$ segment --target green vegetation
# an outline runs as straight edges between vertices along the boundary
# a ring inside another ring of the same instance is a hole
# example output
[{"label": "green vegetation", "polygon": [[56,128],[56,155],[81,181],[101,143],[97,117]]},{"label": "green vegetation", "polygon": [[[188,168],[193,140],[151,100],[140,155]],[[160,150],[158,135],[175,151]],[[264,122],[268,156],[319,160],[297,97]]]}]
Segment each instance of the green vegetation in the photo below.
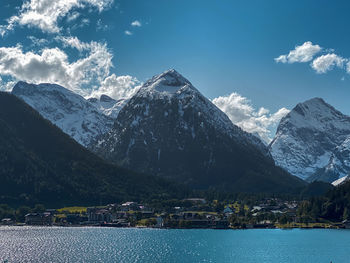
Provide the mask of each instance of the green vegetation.
[{"label": "green vegetation", "polygon": [[97,205],[128,200],[139,200],[147,198],[168,199],[172,197],[180,197],[186,192],[178,184],[172,183],[160,178],[135,173],[107,163],[80,145],[48,121],[42,118],[36,111],[19,99],[11,94],[0,92],[0,203],[5,203],[15,207],[22,205],[32,206],[37,203],[43,203],[48,207],[59,207],[77,205]]},{"label": "green vegetation", "polygon": [[24,222],[24,218],[26,214],[31,213],[40,213],[45,211],[45,206],[41,204],[37,204],[33,207],[23,206],[21,206],[16,209],[13,208],[6,204],[0,204],[0,220],[4,218],[9,218],[16,221],[17,222]]},{"label": "green vegetation", "polygon": [[328,220],[334,222],[339,222],[345,220],[350,220],[350,181],[329,191],[326,195],[318,197],[314,197],[308,200],[302,202],[298,210],[298,214],[302,219],[305,223],[314,222],[319,222],[323,220]]},{"label": "green vegetation", "polygon": [[86,213],[87,211],[87,207],[81,207],[75,206],[73,207],[66,207],[58,209],[57,210],[58,213],[62,213],[77,214],[77,213],[79,214]]}]

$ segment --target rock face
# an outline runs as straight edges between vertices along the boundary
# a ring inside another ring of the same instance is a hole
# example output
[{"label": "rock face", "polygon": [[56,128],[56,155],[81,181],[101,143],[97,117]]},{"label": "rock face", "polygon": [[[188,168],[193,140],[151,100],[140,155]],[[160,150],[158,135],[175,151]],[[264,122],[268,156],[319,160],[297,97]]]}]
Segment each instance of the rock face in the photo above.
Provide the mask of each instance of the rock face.
[{"label": "rock face", "polygon": [[[12,94],[22,99],[41,114],[44,118],[49,120],[85,147],[90,144],[93,139],[109,131],[113,125],[115,113],[116,101],[106,96],[95,102],[97,102],[104,107],[104,111],[102,111],[79,95],[72,92],[58,85],[50,84],[44,84],[36,85],[23,82],[18,82],[12,90]],[[108,111],[110,114],[104,113]]]},{"label": "rock face", "polygon": [[285,191],[301,185],[301,182],[274,165],[272,158],[267,153],[267,148],[257,137],[245,132],[231,122],[228,117],[206,98],[186,79],[174,70],[169,70],[147,81],[141,88],[126,104],[119,113],[113,128],[105,135],[100,138],[97,143],[91,146],[92,150],[108,160],[125,167],[142,172],[170,178],[200,188],[217,187],[228,188],[239,191]]},{"label": "rock face", "polygon": [[50,207],[60,207],[74,205],[96,205],[129,200],[142,200],[151,196],[155,198],[167,196],[171,198],[176,197],[181,198],[176,187],[164,180],[150,176],[140,175],[122,168],[117,167],[106,162],[79,144],[57,127],[44,118],[34,109],[12,94],[0,92],[0,203],[8,204],[16,207],[22,205],[32,206],[38,203],[44,204]]},{"label": "rock face", "polygon": [[276,136],[269,146],[270,152],[274,159],[277,165],[282,167],[292,174],[305,180],[312,181],[318,180],[328,182],[332,182],[348,174],[350,170],[350,117],[343,114],[319,98],[315,98],[302,103],[298,104],[291,112],[282,119],[277,130]]},{"label": "rock face", "polygon": [[114,119],[117,117],[121,109],[126,103],[129,100],[125,99],[116,100],[106,95],[101,95],[100,99],[96,98],[89,98],[88,101],[93,104],[96,108],[107,116],[108,116]]}]

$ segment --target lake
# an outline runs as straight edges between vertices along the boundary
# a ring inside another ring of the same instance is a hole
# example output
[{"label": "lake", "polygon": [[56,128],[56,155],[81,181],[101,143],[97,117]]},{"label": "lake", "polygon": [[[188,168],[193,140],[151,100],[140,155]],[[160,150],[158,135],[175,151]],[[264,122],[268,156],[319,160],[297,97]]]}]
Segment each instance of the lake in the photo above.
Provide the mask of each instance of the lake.
[{"label": "lake", "polygon": [[0,262],[97,262],[226,262],[245,263],[256,262],[281,263],[285,262],[308,263],[332,262],[337,263],[350,262],[350,230],[328,230],[324,229],[304,230],[299,229],[287,230],[274,229],[234,230],[181,230],[100,228],[20,227],[0,227]]}]

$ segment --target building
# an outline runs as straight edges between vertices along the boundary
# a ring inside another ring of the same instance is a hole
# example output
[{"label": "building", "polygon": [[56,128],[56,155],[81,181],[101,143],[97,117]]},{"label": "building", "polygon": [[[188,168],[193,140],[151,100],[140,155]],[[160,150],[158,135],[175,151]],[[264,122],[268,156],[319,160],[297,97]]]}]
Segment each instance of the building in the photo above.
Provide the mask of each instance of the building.
[{"label": "building", "polygon": [[164,221],[162,217],[160,216],[159,215],[156,219],[156,223],[157,222],[155,226],[155,227],[160,228],[164,227]]},{"label": "building", "polygon": [[224,210],[223,212],[225,216],[228,216],[234,213],[233,209],[231,209],[228,205]]},{"label": "building", "polygon": [[135,202],[125,202],[127,203],[123,203],[120,208],[121,211],[136,211],[140,210],[140,205]]},{"label": "building", "polygon": [[14,221],[10,218],[4,218],[1,220],[1,224],[4,225],[10,225],[14,224]]},{"label": "building", "polygon": [[344,220],[342,223],[343,227],[346,229],[350,229],[350,220]]},{"label": "building", "polygon": [[184,199],[184,201],[188,201],[194,204],[206,204],[206,200],[203,198],[186,198],[188,199]]},{"label": "building", "polygon": [[112,221],[112,217],[110,211],[106,209],[93,207],[89,207],[91,208],[87,208],[87,212],[88,220],[90,223],[101,223],[106,222],[108,223]]},{"label": "building", "polygon": [[25,223],[28,225],[38,225],[47,226],[52,225],[53,221],[53,217],[50,212],[47,212],[43,213],[30,213],[26,215],[25,216]]}]

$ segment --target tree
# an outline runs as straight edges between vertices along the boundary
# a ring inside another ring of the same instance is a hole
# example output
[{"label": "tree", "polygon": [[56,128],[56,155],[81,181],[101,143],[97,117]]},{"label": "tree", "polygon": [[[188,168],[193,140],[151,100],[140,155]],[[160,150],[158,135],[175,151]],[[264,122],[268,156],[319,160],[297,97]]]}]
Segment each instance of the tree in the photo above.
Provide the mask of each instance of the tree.
[{"label": "tree", "polygon": [[44,205],[40,204],[36,204],[33,210],[33,212],[38,213],[42,213],[46,211],[44,210],[46,210]]},{"label": "tree", "polygon": [[20,222],[24,222],[25,218],[25,215],[29,213],[31,209],[29,207],[25,206],[23,206],[19,207],[16,211],[16,221]]},{"label": "tree", "polygon": [[343,214],[343,220],[349,220],[350,219],[350,215],[347,207],[345,207]]}]

